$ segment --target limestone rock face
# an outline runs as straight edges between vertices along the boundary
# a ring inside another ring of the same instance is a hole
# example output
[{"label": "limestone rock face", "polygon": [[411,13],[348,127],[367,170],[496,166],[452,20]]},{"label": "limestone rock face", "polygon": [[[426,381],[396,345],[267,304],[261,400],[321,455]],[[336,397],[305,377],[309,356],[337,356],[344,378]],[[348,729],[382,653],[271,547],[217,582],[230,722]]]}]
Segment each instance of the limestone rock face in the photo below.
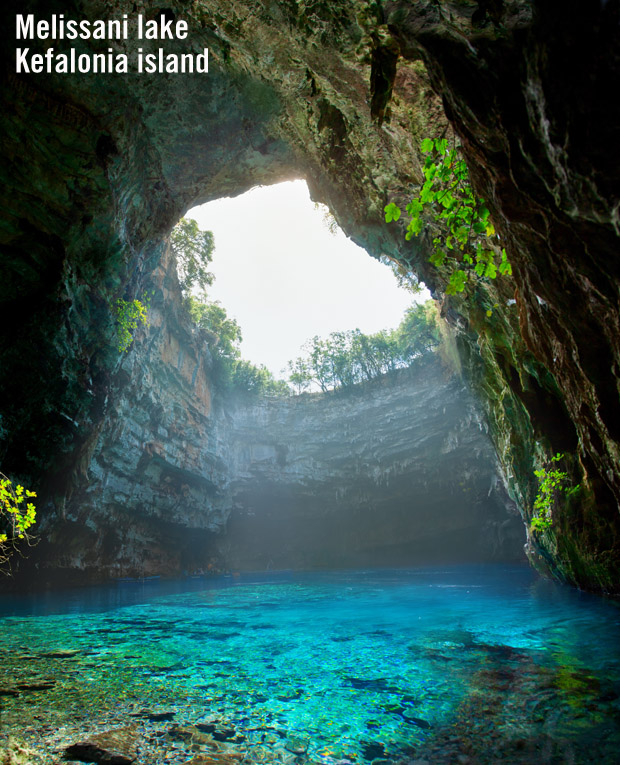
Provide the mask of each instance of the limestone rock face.
[{"label": "limestone rock face", "polygon": [[56,500],[55,512],[45,516],[40,527],[41,542],[18,567],[24,580],[34,572],[37,581],[81,581],[238,569],[301,568],[422,564],[450,561],[512,561],[524,558],[524,526],[516,506],[509,499],[479,408],[456,375],[449,376],[438,356],[421,360],[416,366],[348,390],[289,398],[225,399],[209,390],[210,353],[202,333],[192,328],[181,303],[174,262],[169,250],[151,278],[150,326],[143,328],[111,377],[110,392],[97,426],[69,472],[68,491]]},{"label": "limestone rock face", "polygon": [[138,329],[130,352],[122,355],[109,380],[109,392],[89,439],[80,447],[78,459],[66,465],[67,491],[55,500],[55,513],[44,516],[39,532],[43,539],[29,557],[28,568],[35,562],[51,576],[100,578],[180,573],[184,567],[195,568],[210,548],[212,539],[225,528],[230,503],[225,493],[229,477],[226,434],[222,432],[223,419],[214,412],[209,379],[211,358],[204,336],[193,330],[181,302],[175,264],[168,250],[149,282],[149,326]]},{"label": "limestone rock face", "polygon": [[458,378],[447,379],[437,358],[431,358],[408,370],[403,370],[352,389],[323,394],[308,394],[289,399],[265,399],[253,405],[238,406],[230,411],[230,490],[233,509],[222,544],[232,567],[241,569],[296,568],[384,565],[398,566],[453,561],[522,560],[524,529],[516,507],[508,500],[479,411]]},{"label": "limestone rock face", "polygon": [[[555,502],[552,530],[530,538],[531,555],[561,578],[584,586],[617,591],[620,583],[619,522],[620,479],[619,444],[620,337],[618,313],[619,146],[614,137],[620,116],[618,101],[607,97],[619,84],[620,10],[617,3],[566,3],[560,11],[543,2],[465,3],[446,12],[442,4],[389,2],[385,6],[387,23],[405,58],[424,61],[435,90],[441,93],[446,113],[462,140],[478,191],[490,203],[516,272],[511,290],[482,288],[479,298],[453,307],[469,321],[460,343],[478,385],[486,391],[494,439],[511,480],[514,493],[529,518],[533,502],[532,470],[548,466],[551,453],[565,453],[564,464],[577,495]],[[491,322],[481,320],[478,301],[502,305]]]},{"label": "limestone rock face", "polygon": [[[174,499],[147,494],[139,512],[121,510],[135,471],[151,473],[191,494],[189,515],[214,488],[222,456],[215,434],[211,455],[196,452],[173,432],[176,419],[189,428],[194,419],[210,418],[208,371],[201,371],[198,349],[179,351],[187,360],[174,374],[183,380],[152,423],[136,404],[140,377],[152,374],[140,359],[122,358],[116,348],[112,306],[118,297],[140,297],[150,287],[164,251],[161,242],[176,220],[192,204],[280,180],[305,176],[315,197],[329,204],[346,232],[372,254],[406,258],[428,284],[458,334],[458,349],[468,376],[484,399],[492,435],[512,496],[529,520],[537,486],[533,473],[561,451],[576,494],[554,502],[552,529],[530,534],[530,556],[564,580],[583,587],[617,591],[620,578],[620,456],[618,422],[618,156],[618,2],[568,2],[559,10],[544,2],[404,2],[252,2],[172,0],[161,8],[141,3],[83,0],[62,6],[67,17],[107,19],[140,12],[189,20],[192,50],[210,49],[210,72],[205,75],[95,75],[15,74],[15,41],[9,32],[0,39],[4,76],[0,127],[4,157],[0,213],[1,281],[0,452],[3,471],[26,477],[39,491],[44,524],[68,523],[77,548],[87,557],[101,542],[88,532],[89,487],[105,480],[103,439],[127,455],[125,472],[114,469],[120,535],[127,540],[137,528],[135,550],[148,545],[151,520],[173,514]],[[445,130],[459,134],[477,189],[489,203],[516,271],[511,283],[481,284],[464,298],[442,298],[447,275],[428,264],[427,239],[405,243],[402,228],[384,225],[381,211],[390,198],[402,203],[421,180],[418,140]],[[13,30],[17,12],[48,19],[51,6],[41,0],[7,1],[1,11],[4,30]],[[135,57],[138,40],[114,42],[115,48]],[[221,527],[226,512],[203,524],[205,533]],[[159,355],[169,331],[161,326]],[[182,43],[166,42],[167,51],[181,50]],[[43,41],[32,41],[33,50],[44,51]],[[168,354],[178,353],[171,335]]]}]

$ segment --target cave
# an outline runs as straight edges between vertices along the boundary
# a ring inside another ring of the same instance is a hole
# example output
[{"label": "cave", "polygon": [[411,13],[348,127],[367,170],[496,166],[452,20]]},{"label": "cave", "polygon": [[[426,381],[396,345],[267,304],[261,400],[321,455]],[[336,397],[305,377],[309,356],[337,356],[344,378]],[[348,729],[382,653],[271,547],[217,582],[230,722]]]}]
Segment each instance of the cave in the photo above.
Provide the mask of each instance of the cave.
[{"label": "cave", "polygon": [[[3,591],[161,576],[170,578],[211,566],[233,572],[519,561],[522,543],[542,589],[559,583],[596,612],[584,591],[617,596],[620,590],[620,516],[618,242],[618,99],[620,5],[617,0],[565,3],[561,12],[544,2],[422,2],[172,0],[165,5],[88,0],[3,4],[2,219],[0,466],[2,473],[36,490],[38,545],[14,561],[14,578],[1,582]],[[336,392],[318,406],[313,398],[227,408],[212,381],[212,363],[183,306],[168,235],[180,218],[195,205],[292,179],[305,179],[313,199],[327,206],[344,232],[371,255],[397,261],[428,285],[449,334],[451,375],[437,358],[355,391]],[[461,723],[442,727],[417,714],[393,677],[348,675],[343,683],[351,693],[375,693],[385,700],[382,710],[411,729],[416,753],[393,749],[373,733],[372,718],[354,753],[322,754],[322,762],[404,762],[435,757],[436,762],[529,762],[586,761],[587,746],[545,732],[488,743],[487,755],[472,740],[485,713],[477,692],[497,700],[506,689],[544,687],[545,668],[519,643],[486,642],[463,626],[418,647],[420,661],[449,662],[455,651],[467,658],[454,675],[455,688],[476,664],[477,691],[461,700]],[[511,279],[471,278],[466,291],[453,293],[447,264],[434,258],[432,225],[406,240],[406,220],[386,224],[386,204],[405,206],[426,178],[421,141],[437,135],[459,144],[476,194],[482,197],[512,264]],[[55,17],[110,21],[127,14],[132,33],[112,39],[51,35],[45,23],[25,42],[14,34],[16,17],[27,13],[45,21]],[[611,682],[582,670],[576,647],[554,676],[564,710],[577,703],[614,706]],[[16,71],[18,47],[43,61],[70,51],[87,58],[109,50],[128,59],[128,72]],[[128,354],[117,349],[114,304],[150,294],[149,326],[138,329]],[[147,73],[136,68],[140,54],[162,51],[171,56],[208,51],[208,71]],[[559,463],[566,483],[541,524],[535,510],[541,483]],[[188,38],[142,40],[133,33],[138,17],[167,29],[187,21]],[[207,721],[203,729],[176,727],[176,741],[228,740],[225,726]],[[135,744],[100,733],[73,754],[130,750]],[[261,731],[285,739],[278,762],[310,757],[291,724],[289,733]],[[618,725],[610,724],[596,741],[599,762],[612,762]],[[232,762],[229,750],[196,755],[196,762]],[[30,690],[2,681],[0,691],[11,702]],[[283,705],[303,696],[300,681],[280,692]],[[516,705],[501,711],[511,725],[524,709]],[[328,433],[350,434],[344,450]],[[61,648],[48,660],[75,659]],[[23,687],[49,681],[24,675]],[[151,706],[145,719],[170,712]],[[236,640],[225,628],[213,639]],[[449,747],[452,729],[463,748]],[[346,630],[332,641],[355,639]]]}]

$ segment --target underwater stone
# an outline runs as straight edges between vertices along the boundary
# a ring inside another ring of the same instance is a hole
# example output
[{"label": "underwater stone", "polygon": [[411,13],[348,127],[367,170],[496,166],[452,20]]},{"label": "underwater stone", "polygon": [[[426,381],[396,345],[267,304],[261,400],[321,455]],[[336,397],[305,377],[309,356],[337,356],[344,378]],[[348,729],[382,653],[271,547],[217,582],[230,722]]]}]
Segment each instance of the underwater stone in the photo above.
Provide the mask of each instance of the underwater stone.
[{"label": "underwater stone", "polygon": [[130,726],[97,734],[65,748],[65,758],[95,763],[99,765],[131,765],[136,759],[138,755],[138,744],[140,737],[137,728]]},{"label": "underwater stone", "polygon": [[82,652],[78,649],[60,649],[40,654],[44,657],[49,658],[71,658],[77,656]]},{"label": "underwater stone", "polygon": [[286,750],[297,755],[302,755],[307,751],[309,744],[309,739],[305,737],[292,734],[288,736],[284,745]]}]

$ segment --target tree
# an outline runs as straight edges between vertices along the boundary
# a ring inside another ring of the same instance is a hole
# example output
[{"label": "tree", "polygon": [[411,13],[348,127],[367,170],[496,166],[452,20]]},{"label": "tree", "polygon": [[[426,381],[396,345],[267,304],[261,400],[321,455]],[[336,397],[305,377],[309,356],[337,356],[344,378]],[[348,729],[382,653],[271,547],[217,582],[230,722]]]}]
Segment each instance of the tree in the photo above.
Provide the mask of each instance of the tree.
[{"label": "tree", "polygon": [[203,293],[214,282],[214,275],[206,269],[211,261],[214,249],[214,238],[212,232],[200,230],[197,222],[193,219],[182,218],[172,231],[170,237],[170,244],[176,258],[179,282],[182,292],[187,297],[194,288]]},{"label": "tree", "polygon": [[415,304],[407,310],[398,328],[393,330],[382,330],[371,335],[364,334],[359,329],[343,332],[333,332],[326,338],[315,336],[301,347],[306,354],[288,362],[289,381],[298,393],[309,388],[313,382],[324,392],[334,388],[349,386],[410,365],[416,358],[433,350],[439,344],[439,331],[436,320],[436,309],[432,300],[422,305]]},{"label": "tree", "polygon": [[236,320],[228,317],[226,311],[218,301],[204,301],[188,295],[186,302],[189,314],[195,325],[213,335],[210,340],[210,344],[219,357],[226,358],[233,360],[239,358],[240,354],[239,344],[242,340],[241,330]]},{"label": "tree", "polygon": [[240,359],[235,362],[232,372],[231,388],[234,392],[244,394],[255,395],[290,395],[290,390],[285,381],[275,379],[272,373],[263,365],[257,366],[246,360]]},{"label": "tree", "polygon": [[[229,318],[225,309],[218,301],[209,301],[206,297],[206,288],[214,282],[214,275],[207,270],[207,265],[211,262],[214,245],[213,233],[200,230],[195,220],[183,218],[172,231],[170,239],[171,246],[176,257],[179,282],[185,298],[185,305],[195,326],[204,332],[212,354],[214,379],[220,390],[255,395],[261,394],[290,395],[290,390],[286,382],[276,379],[264,365],[257,366],[241,358],[240,344],[242,340],[241,329],[235,319]],[[199,292],[198,296],[191,292]]]},{"label": "tree", "polygon": [[437,309],[432,300],[422,304],[415,304],[406,309],[403,319],[397,330],[398,340],[401,355],[406,359],[411,360],[434,349],[439,343],[440,339],[439,328],[436,317]]},{"label": "tree", "polygon": [[204,332],[212,354],[214,378],[220,390],[253,395],[290,395],[290,390],[286,382],[275,379],[271,372],[263,365],[257,366],[246,360],[241,359],[240,343],[242,339],[241,330],[236,320],[229,318],[226,311],[218,301],[210,302],[198,299],[190,295],[186,299],[186,306],[195,326]]},{"label": "tree", "polygon": [[379,261],[390,267],[396,279],[398,286],[414,294],[418,294],[423,290],[417,277],[413,272],[409,264],[403,261],[396,261],[384,255],[379,258]]},{"label": "tree", "polygon": [[308,390],[312,381],[312,377],[306,360],[300,357],[296,359],[288,362],[289,375],[288,380],[292,384],[295,391],[298,395]]}]

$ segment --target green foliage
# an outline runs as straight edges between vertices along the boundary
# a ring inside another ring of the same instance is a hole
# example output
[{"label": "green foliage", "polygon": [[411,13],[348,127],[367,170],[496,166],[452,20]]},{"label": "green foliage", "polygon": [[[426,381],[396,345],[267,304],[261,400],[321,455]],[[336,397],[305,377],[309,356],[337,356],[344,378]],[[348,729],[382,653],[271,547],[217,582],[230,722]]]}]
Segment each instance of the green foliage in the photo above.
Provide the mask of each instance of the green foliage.
[{"label": "green foliage", "polygon": [[284,381],[276,380],[270,371],[263,365],[257,366],[246,360],[242,360],[239,345],[242,339],[241,330],[237,322],[227,316],[226,311],[218,301],[206,301],[188,295],[185,303],[195,326],[204,332],[212,354],[214,379],[220,390],[245,395],[290,395],[290,389]]},{"label": "green foliage", "polygon": [[[534,472],[535,476],[539,479],[539,488],[534,503],[534,513],[530,525],[533,530],[543,531],[552,527],[551,511],[558,497],[558,493],[563,491],[569,496],[579,491],[579,486],[573,487],[567,486],[568,474],[556,468],[543,468]],[[564,458],[564,454],[558,453],[550,459],[552,463],[558,463]]]},{"label": "green foliage", "polygon": [[390,202],[384,209],[386,222],[398,221],[401,216],[401,211],[399,207],[394,203]]},{"label": "green foliage", "polygon": [[241,329],[236,321],[228,317],[226,311],[218,301],[208,301],[188,296],[185,302],[189,313],[195,325],[210,334],[209,343],[218,358],[233,361],[239,358],[240,354],[239,345],[242,339]]},{"label": "green foliage", "polygon": [[[433,238],[433,250],[429,261],[439,268],[450,258],[456,264],[449,277],[446,293],[454,295],[464,290],[470,275],[474,273],[481,278],[495,279],[498,274],[508,276],[513,272],[504,249],[499,250],[497,236],[489,217],[489,211],[482,199],[476,198],[470,185],[468,170],[464,160],[459,157],[456,147],[449,149],[447,140],[425,138],[421,144],[421,152],[426,155],[423,169],[425,180],[418,196],[411,199],[406,208],[409,218],[406,234],[407,241],[423,231],[424,216],[429,215],[439,225],[440,233]],[[384,209],[386,222],[398,221],[401,216],[401,209],[391,201]]]},{"label": "green foliage", "polygon": [[240,359],[235,362],[232,371],[231,388],[235,393],[254,396],[261,395],[288,396],[291,392],[289,387],[284,380],[276,380],[271,372],[263,365],[257,366],[246,360]]},{"label": "green foliage", "polygon": [[345,332],[333,332],[326,338],[314,337],[303,346],[304,355],[288,363],[289,381],[298,394],[308,389],[314,384],[323,392],[335,388],[349,386],[410,365],[418,357],[434,349],[439,344],[439,333],[433,300],[423,305],[415,304],[408,309],[398,328],[394,330],[383,330],[368,336],[357,329]]},{"label": "green foliage", "polygon": [[204,293],[207,287],[213,283],[214,275],[206,269],[212,259],[214,248],[214,238],[212,232],[200,230],[197,222],[193,219],[182,218],[172,231],[170,237],[170,244],[176,258],[179,283],[183,294],[188,295],[193,288]]},{"label": "green foliage", "polygon": [[116,316],[118,343],[118,348],[119,352],[127,352],[133,340],[134,333],[139,323],[148,326],[147,315],[150,299],[144,296],[143,301],[136,299],[131,301],[127,301],[121,298],[117,299],[115,312]]},{"label": "green foliage", "polygon": [[173,230],[169,241],[176,257],[179,282],[185,297],[185,306],[196,328],[203,332],[211,353],[214,382],[221,391],[249,395],[290,395],[290,390],[285,382],[276,380],[266,367],[254,365],[248,361],[241,359],[240,344],[242,340],[241,329],[235,319],[229,318],[225,309],[218,301],[209,301],[206,297],[206,287],[213,283],[214,275],[207,271],[207,265],[211,262],[214,249],[213,233],[200,230],[196,221],[192,219],[182,219]]},{"label": "green foliage", "polygon": [[0,565],[4,565],[8,561],[13,548],[19,540],[29,540],[28,530],[34,525],[36,518],[35,504],[27,500],[35,498],[37,493],[26,489],[20,485],[14,486],[11,480],[0,472]]},{"label": "green foliage", "polygon": [[306,391],[310,388],[312,377],[311,371],[307,360],[301,356],[296,359],[288,362],[289,375],[288,379],[296,394],[300,394]]},{"label": "green foliage", "polygon": [[397,330],[398,346],[404,358],[410,361],[435,349],[440,344],[440,335],[436,304],[431,299],[423,304],[414,304],[406,309],[405,313]]}]

